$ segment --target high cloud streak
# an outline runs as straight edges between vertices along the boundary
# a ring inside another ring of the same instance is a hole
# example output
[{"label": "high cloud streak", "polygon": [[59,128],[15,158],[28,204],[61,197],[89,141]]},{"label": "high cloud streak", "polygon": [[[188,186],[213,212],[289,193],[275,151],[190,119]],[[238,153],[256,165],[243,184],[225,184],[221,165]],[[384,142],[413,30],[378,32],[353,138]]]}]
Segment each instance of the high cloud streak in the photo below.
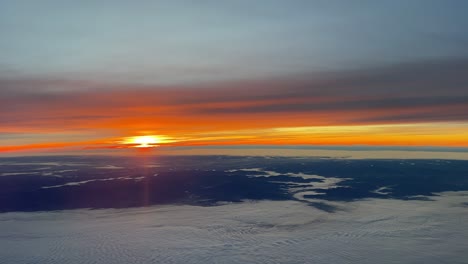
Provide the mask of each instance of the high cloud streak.
[{"label": "high cloud streak", "polygon": [[163,86],[75,80],[47,79],[0,79],[2,109],[0,116],[3,131],[13,131],[21,129],[41,130],[103,128],[136,129],[154,129],[172,132],[180,129],[197,130],[210,130],[204,126],[215,125],[221,128],[235,129],[293,126],[367,124],[451,121],[466,121],[468,109],[468,76],[468,60],[447,60],[399,65],[376,69],[364,69],[360,71],[327,73],[314,73],[260,80],[214,82],[195,85]]}]

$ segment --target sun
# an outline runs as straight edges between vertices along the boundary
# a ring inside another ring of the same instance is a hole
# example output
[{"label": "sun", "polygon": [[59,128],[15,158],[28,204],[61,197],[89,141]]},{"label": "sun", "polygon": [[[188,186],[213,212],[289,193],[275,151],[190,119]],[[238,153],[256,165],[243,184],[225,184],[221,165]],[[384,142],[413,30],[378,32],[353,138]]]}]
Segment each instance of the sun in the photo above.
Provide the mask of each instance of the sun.
[{"label": "sun", "polygon": [[119,143],[129,145],[131,145],[131,147],[144,148],[158,147],[160,143],[161,144],[173,142],[175,141],[170,138],[165,136],[148,135],[144,135],[146,136],[137,136],[127,137],[120,141]]},{"label": "sun", "polygon": [[133,142],[136,144],[140,144],[135,147],[152,147],[157,144],[161,142],[160,141],[157,137],[153,136],[136,136],[138,137],[134,137]]}]

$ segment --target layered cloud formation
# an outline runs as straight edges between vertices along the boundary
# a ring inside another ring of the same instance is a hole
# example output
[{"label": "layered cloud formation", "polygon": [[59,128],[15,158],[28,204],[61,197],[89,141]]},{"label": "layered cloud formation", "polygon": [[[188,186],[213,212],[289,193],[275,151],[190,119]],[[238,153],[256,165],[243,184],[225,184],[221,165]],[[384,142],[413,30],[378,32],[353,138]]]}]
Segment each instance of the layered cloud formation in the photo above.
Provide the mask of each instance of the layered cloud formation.
[{"label": "layered cloud formation", "polygon": [[[288,5],[269,1],[263,5],[239,1],[235,4],[205,3],[195,6],[188,3],[147,3],[137,7],[124,2],[105,9],[97,4],[70,6],[47,2],[38,6],[7,3],[0,16],[2,20],[0,46],[5,52],[0,57],[0,138],[2,150],[105,144],[112,145],[119,137],[153,133],[175,138],[179,144],[219,144],[259,143],[410,145],[467,146],[468,78],[467,34],[464,26],[463,3],[451,1],[445,3],[424,1],[386,3],[342,4],[306,1]],[[128,19],[123,22],[115,17],[118,13]],[[90,13],[96,19],[91,24]]]},{"label": "layered cloud formation", "polygon": [[[2,111],[0,117],[3,133],[31,132],[84,131],[95,130],[97,134],[112,130],[123,134],[135,131],[150,130],[183,138],[194,134],[205,141],[223,139],[252,137],[268,129],[297,136],[298,131],[315,137],[305,143],[321,143],[316,132],[326,135],[343,133],[356,136],[377,129],[379,133],[397,134],[412,131],[412,126],[436,136],[451,137],[447,142],[450,146],[459,141],[463,146],[467,143],[460,138],[466,135],[466,126],[468,107],[468,95],[465,90],[468,85],[468,61],[452,60],[400,65],[376,69],[368,69],[360,71],[319,74],[314,73],[267,80],[230,81],[192,85],[165,86],[98,82],[81,80],[77,81],[49,79],[19,79],[1,80],[2,94],[1,99]],[[452,124],[432,125],[427,123],[450,122]],[[353,141],[344,143],[360,143],[358,138]]]}]

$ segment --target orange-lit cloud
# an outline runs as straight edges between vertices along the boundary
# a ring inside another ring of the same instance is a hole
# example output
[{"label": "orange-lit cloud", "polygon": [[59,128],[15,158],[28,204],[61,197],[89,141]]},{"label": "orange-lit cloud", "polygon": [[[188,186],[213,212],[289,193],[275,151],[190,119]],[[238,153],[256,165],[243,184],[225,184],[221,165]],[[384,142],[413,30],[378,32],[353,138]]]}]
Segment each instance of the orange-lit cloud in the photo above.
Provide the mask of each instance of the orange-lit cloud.
[{"label": "orange-lit cloud", "polygon": [[[260,80],[229,81],[194,85],[158,86],[106,82],[35,79],[0,80],[0,151],[8,151],[49,148],[74,147],[90,148],[94,147],[111,148],[123,145],[116,142],[126,137],[150,135],[164,136],[173,140],[160,143],[174,145],[261,144],[372,145],[468,146],[468,95],[466,91],[468,80],[464,70],[468,70],[468,61],[445,62],[436,64],[431,64],[425,68],[421,65],[409,65],[357,72],[320,76],[301,76]],[[28,140],[12,139],[12,135],[25,134],[31,135]],[[65,135],[58,140],[51,136],[58,133]],[[66,136],[72,132],[79,136]]]}]

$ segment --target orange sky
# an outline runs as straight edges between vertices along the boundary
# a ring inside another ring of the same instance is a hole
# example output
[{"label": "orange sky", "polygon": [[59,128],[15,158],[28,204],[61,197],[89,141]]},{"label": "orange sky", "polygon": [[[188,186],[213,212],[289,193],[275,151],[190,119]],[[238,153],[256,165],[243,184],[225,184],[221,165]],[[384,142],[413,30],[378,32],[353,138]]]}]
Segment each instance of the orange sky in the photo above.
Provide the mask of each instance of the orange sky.
[{"label": "orange sky", "polygon": [[[192,132],[182,131],[164,135],[165,139],[157,146],[195,146],[218,145],[329,145],[348,146],[359,145],[382,146],[430,146],[453,147],[468,147],[468,125],[453,123],[424,123],[420,124],[388,125],[361,125],[327,126],[268,128],[233,129],[213,130],[202,129]],[[132,136],[150,135],[163,136],[155,131],[148,130],[144,131],[135,130],[122,133],[118,136],[108,137],[97,137],[90,140],[64,140],[60,141],[47,137],[48,133],[43,133],[49,142],[41,143],[21,144],[21,142],[14,144],[6,144],[0,147],[0,152],[31,151],[37,152],[43,149],[54,149],[58,150],[71,147],[76,150],[83,149],[108,149],[133,147],[139,144],[124,144],[125,138]]]},{"label": "orange sky", "polygon": [[[193,85],[162,86],[84,81],[38,80],[10,80],[7,84],[14,83],[15,90],[3,91],[0,98],[0,152],[35,151],[66,148],[83,149],[111,149],[129,146],[120,143],[125,137],[151,135],[163,136],[172,140],[160,144],[174,146],[247,145],[340,145],[468,147],[468,123],[465,119],[468,112],[468,105],[464,89],[428,90],[424,93],[401,89],[386,90],[385,85],[368,86],[365,81],[361,89],[347,87],[358,85],[351,80],[338,84],[328,84],[320,79],[305,77],[200,83]],[[64,90],[50,90],[51,85],[69,87]]]}]

